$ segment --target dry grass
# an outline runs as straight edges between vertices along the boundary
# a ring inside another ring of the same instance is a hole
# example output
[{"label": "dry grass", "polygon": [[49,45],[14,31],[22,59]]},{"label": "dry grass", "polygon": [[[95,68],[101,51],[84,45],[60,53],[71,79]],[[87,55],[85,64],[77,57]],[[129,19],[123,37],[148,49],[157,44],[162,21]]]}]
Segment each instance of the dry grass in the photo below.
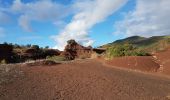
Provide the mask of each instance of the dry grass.
[{"label": "dry grass", "polygon": [[0,65],[0,86],[2,84],[6,84],[12,82],[14,80],[16,80],[14,79],[20,76],[23,76],[23,72],[18,68],[18,65],[12,64],[8,65],[10,64],[3,64],[5,65]]},{"label": "dry grass", "polygon": [[57,62],[62,61],[66,61],[66,58],[62,56],[51,56],[53,57],[47,56],[46,60]]}]

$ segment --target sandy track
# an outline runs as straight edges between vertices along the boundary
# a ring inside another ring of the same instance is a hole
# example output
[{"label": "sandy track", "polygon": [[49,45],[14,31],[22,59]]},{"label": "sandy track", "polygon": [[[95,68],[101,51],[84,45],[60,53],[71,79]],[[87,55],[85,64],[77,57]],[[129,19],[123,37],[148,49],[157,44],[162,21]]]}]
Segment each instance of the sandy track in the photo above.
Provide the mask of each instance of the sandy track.
[{"label": "sandy track", "polygon": [[170,95],[170,80],[167,78],[163,78],[157,77],[135,72],[129,72],[125,70],[121,70],[107,67],[103,66],[99,61],[95,60],[84,60],[82,61],[78,61],[65,64],[55,65],[57,66],[44,66],[22,67],[21,71],[22,70],[24,74],[24,77],[19,77],[14,81],[12,83],[4,84],[0,86],[0,100],[167,100],[166,96]]}]

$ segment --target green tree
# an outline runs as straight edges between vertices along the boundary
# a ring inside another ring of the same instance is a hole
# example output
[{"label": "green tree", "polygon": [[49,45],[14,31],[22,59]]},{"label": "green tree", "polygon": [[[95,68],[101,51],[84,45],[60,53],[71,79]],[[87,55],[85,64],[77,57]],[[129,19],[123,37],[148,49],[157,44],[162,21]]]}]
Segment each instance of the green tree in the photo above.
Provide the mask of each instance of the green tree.
[{"label": "green tree", "polygon": [[31,48],[38,50],[39,50],[39,46],[37,45],[32,45]]},{"label": "green tree", "polygon": [[45,49],[49,49],[49,46],[46,46]]},{"label": "green tree", "polygon": [[9,45],[7,44],[9,43],[5,42],[2,44]]},{"label": "green tree", "polygon": [[31,44],[27,44],[26,47],[29,48],[31,47]]}]

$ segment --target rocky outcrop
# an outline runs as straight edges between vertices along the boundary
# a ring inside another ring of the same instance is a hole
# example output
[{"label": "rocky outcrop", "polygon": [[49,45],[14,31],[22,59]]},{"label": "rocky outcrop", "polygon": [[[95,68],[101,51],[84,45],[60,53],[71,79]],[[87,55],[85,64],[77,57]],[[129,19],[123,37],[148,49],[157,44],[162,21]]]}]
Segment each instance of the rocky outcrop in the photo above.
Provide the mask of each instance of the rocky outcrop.
[{"label": "rocky outcrop", "polygon": [[70,40],[66,42],[68,43],[67,44],[62,54],[63,55],[64,55],[66,59],[71,60],[75,59],[76,58],[87,58],[91,57],[92,51],[92,47],[85,47],[79,44],[74,40]]}]

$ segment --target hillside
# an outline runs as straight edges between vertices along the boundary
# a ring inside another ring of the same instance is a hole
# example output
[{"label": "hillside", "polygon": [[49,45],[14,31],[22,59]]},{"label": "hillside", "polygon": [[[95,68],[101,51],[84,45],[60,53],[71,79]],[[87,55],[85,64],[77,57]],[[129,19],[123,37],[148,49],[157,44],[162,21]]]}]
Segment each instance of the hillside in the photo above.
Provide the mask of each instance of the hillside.
[{"label": "hillside", "polygon": [[127,44],[131,44],[136,47],[140,49],[142,49],[150,52],[155,51],[163,50],[167,48],[169,46],[170,42],[170,36],[155,36],[147,38],[145,37],[135,36],[131,36],[133,37],[124,38],[126,39],[117,40],[111,43],[106,44],[100,47],[105,48],[106,48],[118,45]]}]

